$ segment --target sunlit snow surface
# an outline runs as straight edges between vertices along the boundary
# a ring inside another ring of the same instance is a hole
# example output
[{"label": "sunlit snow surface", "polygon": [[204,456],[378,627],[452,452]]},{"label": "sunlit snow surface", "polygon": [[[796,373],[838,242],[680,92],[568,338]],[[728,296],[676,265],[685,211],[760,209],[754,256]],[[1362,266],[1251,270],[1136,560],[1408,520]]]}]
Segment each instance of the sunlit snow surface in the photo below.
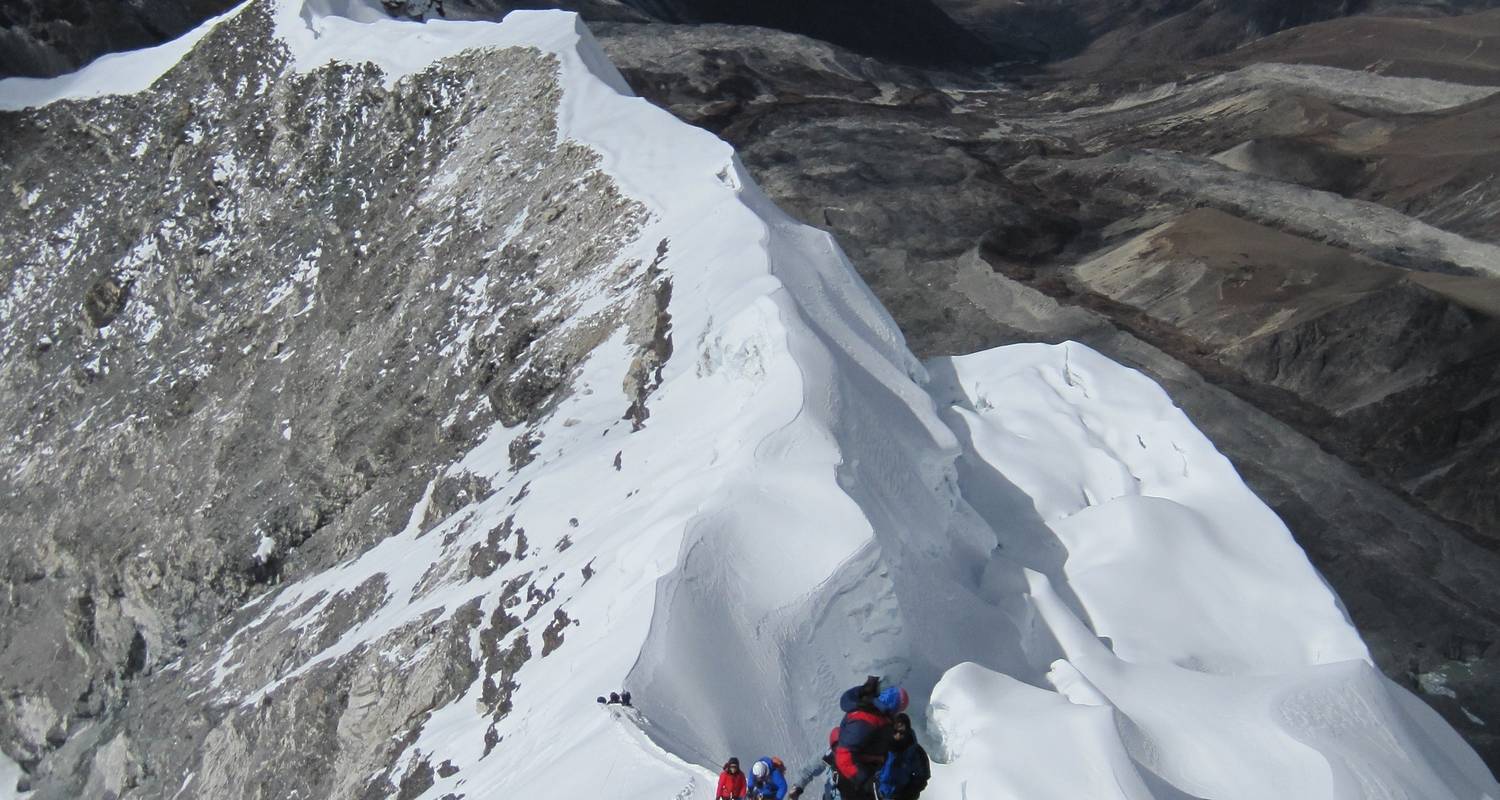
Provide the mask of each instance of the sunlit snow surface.
[{"label": "sunlit snow surface", "polygon": [[[634,97],[572,14],[515,12],[503,23],[397,22],[370,4],[280,1],[276,28],[302,71],[333,61],[374,61],[394,80],[468,47],[529,46],[557,55],[565,88],[560,133],[599,152],[603,169],[653,214],[631,255],[648,262],[667,238],[672,350],[642,431],[619,424],[630,349],[617,338],[595,349],[568,397],[542,425],[538,458],[512,473],[507,447],[519,431],[500,428],[451,470],[490,477],[497,491],[419,537],[427,497],[412,510],[409,529],[340,567],[285,587],[255,607],[284,634],[315,624],[327,599],[382,575],[388,590],[382,607],[332,645],[254,691],[236,690],[235,653],[256,643],[242,635],[200,669],[206,688],[247,706],[280,684],[419,618],[482,595],[488,615],[508,574],[432,581],[432,571],[509,515],[528,532],[530,565],[558,577],[558,596],[512,635],[535,635],[562,608],[574,620],[560,648],[519,670],[513,710],[496,725],[500,746],[484,758],[487,719],[470,694],[433,713],[402,758],[446,760],[458,771],[438,778],[422,797],[709,797],[718,761],[777,752],[799,769],[819,754],[839,690],[873,671],[907,683],[936,767],[926,798],[1500,798],[1500,789],[1470,749],[1428,708],[1378,674],[1340,607],[1281,523],[1153,382],[1078,345],[1016,346],[922,366],[830,237],[785,218],[756,188],[725,143]],[[203,29],[184,40],[52,83],[0,81],[0,108],[140,89],[189,49]],[[634,691],[640,713],[599,710],[592,696],[623,686]]]},{"label": "sunlit snow surface", "polygon": [[0,752],[0,798],[7,799],[28,797],[31,793],[19,794],[14,791],[22,774],[20,766],[2,752]]},{"label": "sunlit snow surface", "polygon": [[932,728],[940,733],[952,763],[934,774],[938,796],[962,797],[963,782],[1001,787],[994,796],[1126,798],[1194,796],[1208,798],[1416,798],[1497,796],[1487,769],[1436,713],[1379,674],[1345,616],[1278,518],[1245,487],[1229,464],[1153,382],[1079,345],[1017,345],[952,360],[939,395],[951,404],[947,416],[969,444],[961,461],[965,489],[1007,539],[1003,513],[984,504],[1005,494],[993,487],[1009,481],[1024,497],[1031,539],[1013,543],[1024,561],[1044,529],[1068,550],[1060,569],[1024,573],[1038,623],[1061,649],[1042,684],[1056,695],[971,664],[950,671],[933,694]]}]

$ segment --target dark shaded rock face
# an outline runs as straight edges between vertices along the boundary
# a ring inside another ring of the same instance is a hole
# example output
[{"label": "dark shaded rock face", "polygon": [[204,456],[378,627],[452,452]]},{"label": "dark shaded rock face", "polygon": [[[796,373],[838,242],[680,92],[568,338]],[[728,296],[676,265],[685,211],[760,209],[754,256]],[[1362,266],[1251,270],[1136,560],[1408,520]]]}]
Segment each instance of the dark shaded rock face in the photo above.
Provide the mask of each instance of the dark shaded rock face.
[{"label": "dark shaded rock face", "polygon": [[1075,59],[1071,67],[1134,66],[1205,56],[1229,50],[1238,45],[1287,28],[1363,11],[1371,4],[1366,0],[1242,0],[1235,2],[1164,0],[1124,3],[1107,0],[1045,0],[1021,4],[989,0],[937,0],[941,8],[960,23],[996,41],[1021,37],[1035,43],[1044,61]]},{"label": "dark shaded rock face", "polygon": [[[1423,693],[1490,761],[1500,765],[1500,746],[1486,723],[1500,716],[1500,524],[1490,492],[1500,467],[1497,342],[1500,302],[1486,165],[1499,146],[1487,124],[1492,88],[1388,82],[1378,74],[1260,64],[1311,52],[1370,27],[1394,33],[1390,52],[1402,53],[1405,33],[1471,53],[1496,19],[1490,13],[1451,21],[1345,19],[1301,28],[1265,40],[1254,60],[1153,65],[1172,83],[1122,82],[1117,71],[996,84],[960,75],[903,70],[792,36],[709,27],[673,30],[626,25],[602,27],[604,44],[639,92],[727,138],[771,197],[804,220],[834,232],[920,354],[962,353],[1012,341],[1076,339],[1159,379],[1285,521],[1342,597],[1386,673]],[[1439,50],[1394,62],[1392,75],[1445,77],[1457,66]],[[1475,55],[1463,76],[1490,76],[1489,55]]]},{"label": "dark shaded rock face", "polygon": [[1166,74],[1173,63],[1225,53],[1278,32],[1353,15],[1412,15],[1428,18],[1468,13],[1496,6],[1493,0],[1442,0],[1410,4],[1395,0],[1144,0],[1140,2],[1116,2],[1112,0],[1043,0],[1021,3],[998,0],[934,0],[942,11],[1012,61],[1029,60],[1064,74],[1141,77]]},{"label": "dark shaded rock face", "polygon": [[[749,25],[805,35],[896,63],[950,67],[1058,64],[1063,73],[1082,74],[1109,69],[1118,76],[1161,74],[1160,65],[1220,54],[1279,31],[1364,13],[1405,14],[1426,17],[1466,13],[1496,6],[1495,0],[1429,0],[1416,4],[1390,0],[1157,0],[1124,4],[1108,0],[1046,0],[1021,4],[1004,0],[706,0],[380,0],[390,14],[412,18],[497,19],[512,10],[553,8],[578,12],[591,22],[648,22]],[[106,3],[83,0],[54,3],[18,0],[0,7],[0,75],[49,76],[71,71],[105,53],[151,46],[181,34],[203,20],[236,5],[228,0],[174,0],[145,3]]]},{"label": "dark shaded rock face", "polygon": [[874,56],[907,63],[935,65],[977,65],[1012,59],[1012,55],[995,49],[952,20],[931,0],[827,0],[813,4],[799,0],[631,0],[632,4],[668,22],[725,23],[757,26],[802,34]]},{"label": "dark shaded rock face", "polygon": [[[791,0],[380,0],[390,14],[413,18],[498,19],[511,10],[556,8],[578,12],[591,22],[656,21],[679,23],[733,23],[793,31],[901,62],[926,64],[979,65],[998,61],[1035,60],[1044,54],[1020,41],[1002,40],[998,49],[955,22],[929,0],[830,0],[814,3]],[[231,0],[174,0],[136,4],[72,0],[62,3],[21,0],[0,6],[0,76],[52,76],[74,70],[102,54],[151,46],[178,36],[201,21],[237,5]]]},{"label": "dark shaded rock face", "polygon": [[156,0],[144,3],[30,0],[11,0],[0,5],[0,77],[16,75],[46,77],[69,72],[105,53],[148,47],[178,36],[207,18],[227,10],[237,3],[232,0]]},{"label": "dark shaded rock face", "polygon": [[657,21],[678,24],[726,23],[794,32],[902,63],[976,66],[1000,61],[1035,60],[1042,53],[1007,40],[1002,47],[985,41],[951,19],[931,0],[824,0],[812,3],[795,0],[383,0],[387,9],[399,15],[416,17],[481,18],[496,19],[514,8],[557,8],[577,12],[592,22]]},{"label": "dark shaded rock face", "polygon": [[1465,13],[1495,6],[1494,0],[1443,0],[1413,4],[1384,0],[1150,0],[1128,3],[1111,0],[1047,0],[1019,3],[1002,0],[676,0],[383,0],[393,12],[415,16],[496,17],[513,8],[560,8],[579,12],[592,22],[649,21],[746,25],[800,34],[896,63],[953,67],[1057,64],[1062,72],[1078,74],[1107,69],[1149,75],[1165,64],[1217,55],[1269,35],[1308,24],[1365,13],[1414,14],[1426,17]]}]

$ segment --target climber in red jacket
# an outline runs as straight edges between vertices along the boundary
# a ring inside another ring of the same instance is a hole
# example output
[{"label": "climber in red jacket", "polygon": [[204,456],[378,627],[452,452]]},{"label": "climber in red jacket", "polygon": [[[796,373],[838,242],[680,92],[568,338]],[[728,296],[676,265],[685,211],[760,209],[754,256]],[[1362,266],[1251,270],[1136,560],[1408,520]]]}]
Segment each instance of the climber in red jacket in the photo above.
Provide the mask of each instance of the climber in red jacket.
[{"label": "climber in red jacket", "polygon": [[840,707],[846,713],[838,731],[838,743],[834,752],[840,796],[846,800],[863,800],[874,797],[875,782],[892,748],[892,716],[904,710],[909,702],[906,691],[896,686],[880,690],[878,676],[869,676],[863,685],[851,688],[840,698]]},{"label": "climber in red jacket", "polygon": [[731,757],[725,764],[720,775],[715,800],[744,800],[747,792],[747,784],[746,777],[740,769],[739,760],[735,757]]}]

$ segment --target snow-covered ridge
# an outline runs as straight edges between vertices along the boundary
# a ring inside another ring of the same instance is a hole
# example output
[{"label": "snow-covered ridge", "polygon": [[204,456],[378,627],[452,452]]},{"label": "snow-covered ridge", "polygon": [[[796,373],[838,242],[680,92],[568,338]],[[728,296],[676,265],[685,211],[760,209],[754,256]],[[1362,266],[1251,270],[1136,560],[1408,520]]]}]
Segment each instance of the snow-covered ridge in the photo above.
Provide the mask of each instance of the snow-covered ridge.
[{"label": "snow-covered ridge", "polygon": [[[491,715],[485,674],[458,700],[434,709],[404,752],[400,769],[445,763],[420,795],[706,797],[717,761],[774,752],[810,764],[835,717],[834,693],[871,671],[905,682],[947,757],[925,797],[1046,797],[1215,798],[1500,797],[1480,762],[1432,712],[1375,673],[1356,633],[1286,530],[1156,385],[1078,345],[1013,347],[922,366],[830,237],[787,218],[760,193],[726,144],[633,97],[574,16],[516,12],[502,24],[389,21],[370,7],[281,1],[270,8],[298,71],[335,61],[374,60],[393,81],[470,47],[532,47],[555,57],[563,90],[558,135],[598,152],[601,169],[651,216],[621,262],[648,264],[670,280],[669,352],[639,431],[621,422],[634,349],[622,330],[598,346],[572,378],[573,391],[533,429],[498,427],[445,474],[481,478],[495,490],[428,525],[436,481],[411,511],[407,529],[356,558],[266,596],[225,649],[187,666],[205,694],[249,717],[279,688],[363,648],[411,658],[391,645],[395,633],[471,611],[484,619],[506,615],[514,581],[545,573],[552,583],[500,642],[471,641],[473,651],[541,650],[513,672],[508,714]],[[264,681],[239,666],[266,639],[329,630],[337,635]],[[481,575],[458,568],[499,529],[526,531],[514,558]],[[623,684],[634,691],[641,715],[600,713],[590,696]],[[335,602],[375,587],[373,606],[352,621],[336,616]],[[529,463],[512,458],[523,433],[538,442]],[[373,703],[404,688],[375,686],[358,699]]]},{"label": "snow-covered ridge", "polygon": [[233,18],[249,4],[245,2],[231,11],[207,21],[178,38],[151,48],[102,56],[76,72],[52,78],[27,78],[17,77],[0,79],[0,111],[37,107],[63,100],[77,100],[119,94],[131,94],[143,91],[181,60],[205,36],[221,23]]}]

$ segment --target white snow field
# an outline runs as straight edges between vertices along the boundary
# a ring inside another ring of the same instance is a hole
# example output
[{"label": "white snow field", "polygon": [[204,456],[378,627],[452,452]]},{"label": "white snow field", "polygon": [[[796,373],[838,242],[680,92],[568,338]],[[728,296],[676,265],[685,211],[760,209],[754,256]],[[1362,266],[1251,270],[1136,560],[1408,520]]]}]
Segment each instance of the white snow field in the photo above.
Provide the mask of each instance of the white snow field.
[{"label": "white snow field", "polygon": [[0,800],[13,800],[13,798],[23,798],[30,795],[30,793],[18,794],[15,789],[23,773],[19,764],[0,751]]},{"label": "white snow field", "polygon": [[[489,718],[476,708],[482,677],[462,699],[434,711],[402,758],[452,764],[422,798],[709,798],[720,761],[779,753],[797,773],[814,762],[837,715],[836,694],[873,672],[908,686],[924,743],[936,758],[930,800],[1069,800],[1109,798],[1500,799],[1500,787],[1467,745],[1421,702],[1380,675],[1337,601],[1279,521],[1154,382],[1079,345],[1022,345],[919,365],[895,325],[828,235],[794,222],[765,199],[725,143],[634,97],[574,15],[515,11],[503,23],[395,22],[372,6],[278,0],[278,31],[305,70],[332,61],[374,60],[394,80],[468,47],[530,46],[556,55],[565,89],[559,134],[598,151],[603,169],[653,214],[631,256],[647,264],[667,238],[672,350],[642,431],[619,423],[631,350],[621,335],[595,349],[569,395],[542,424],[539,457],[512,473],[507,446],[520,431],[501,428],[450,470],[489,477],[497,490],[420,536],[427,498],[412,510],[409,529],[337,568],[282,588],[256,605],[272,636],[322,624],[329,598],[383,574],[388,590],[382,608],[331,646],[253,692],[237,688],[234,651],[257,646],[253,634],[233,639],[204,680],[246,706],[315,664],[338,658],[438,609],[449,614],[477,596],[488,618],[506,583],[523,571],[548,570],[557,594],[509,637],[536,636],[560,609],[573,620],[560,647],[517,671],[513,710],[493,727],[501,744],[484,757]],[[507,516],[526,531],[532,554],[480,579],[441,571]],[[79,84],[3,83],[0,105],[21,106],[63,98]],[[633,691],[638,712],[598,708],[593,696],[622,686]]]}]

